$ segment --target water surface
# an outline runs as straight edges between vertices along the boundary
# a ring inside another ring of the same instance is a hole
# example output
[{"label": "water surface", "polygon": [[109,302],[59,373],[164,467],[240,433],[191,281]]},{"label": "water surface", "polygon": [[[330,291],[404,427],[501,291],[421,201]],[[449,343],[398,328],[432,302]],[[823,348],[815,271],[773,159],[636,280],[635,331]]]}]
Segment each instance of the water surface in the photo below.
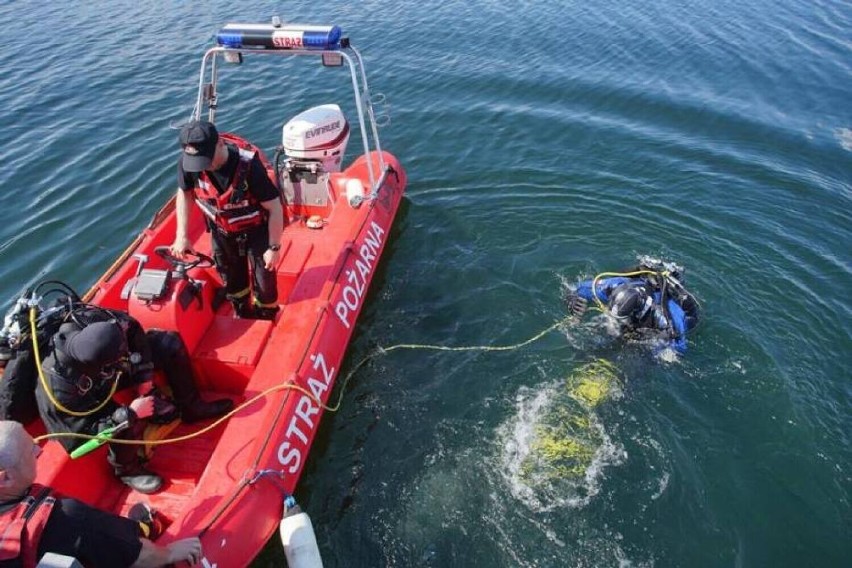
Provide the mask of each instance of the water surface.
[{"label": "water surface", "polygon": [[[10,3],[0,8],[6,30],[4,74],[0,75],[0,124],[3,134],[0,206],[0,299],[48,275],[86,290],[174,191],[177,144],[172,124],[188,117],[193,104],[200,56],[219,26],[230,21],[264,21],[277,12],[284,20],[341,24],[365,56],[373,90],[388,95],[382,145],[400,157],[409,174],[408,195],[342,372],[346,372],[376,347],[397,344],[502,345],[522,342],[564,316],[559,294],[564,283],[630,265],[638,254],[661,255],[686,266],[687,283],[705,308],[686,357],[674,365],[655,361],[642,346],[621,344],[593,318],[510,352],[397,351],[372,360],[355,373],[338,414],[326,415],[297,496],[313,519],[326,566],[843,566],[850,558],[852,449],[850,201],[852,197],[852,7],[842,1],[666,2],[401,2],[275,2],[198,4],[107,2],[49,4]],[[536,483],[516,472],[545,409],[560,408],[568,375],[595,357],[617,365],[623,385],[588,415],[604,442],[580,478]],[[272,151],[288,118],[311,105],[348,100],[319,69],[285,75],[265,63],[227,80],[218,121]],[[274,540],[255,566],[282,565],[283,556]]]}]

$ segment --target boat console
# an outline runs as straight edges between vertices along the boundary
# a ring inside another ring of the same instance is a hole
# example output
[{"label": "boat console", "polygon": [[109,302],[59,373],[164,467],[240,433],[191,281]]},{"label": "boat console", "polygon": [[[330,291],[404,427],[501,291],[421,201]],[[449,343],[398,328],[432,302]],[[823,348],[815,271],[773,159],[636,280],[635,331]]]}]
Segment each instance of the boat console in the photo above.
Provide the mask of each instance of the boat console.
[{"label": "boat console", "polygon": [[153,250],[167,264],[168,268],[147,268],[141,264],[128,296],[128,313],[146,329],[161,329],[179,332],[191,353],[208,328],[214,316],[212,307],[214,296],[213,282],[209,281],[202,269],[213,268],[213,258],[197,252],[188,253],[187,261],[173,256],[167,246],[159,246]]}]

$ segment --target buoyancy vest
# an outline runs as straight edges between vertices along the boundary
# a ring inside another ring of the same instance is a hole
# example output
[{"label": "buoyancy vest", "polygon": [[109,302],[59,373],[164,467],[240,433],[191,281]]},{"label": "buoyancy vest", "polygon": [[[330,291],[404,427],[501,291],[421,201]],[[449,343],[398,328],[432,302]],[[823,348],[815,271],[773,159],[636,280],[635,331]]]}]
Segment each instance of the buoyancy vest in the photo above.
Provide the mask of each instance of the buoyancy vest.
[{"label": "buoyancy vest", "polygon": [[56,499],[51,488],[34,484],[23,499],[0,515],[0,564],[5,567],[19,566],[25,568],[33,568],[37,565],[38,548],[40,540],[55,503]]},{"label": "buoyancy vest", "polygon": [[248,189],[248,182],[252,162],[256,154],[256,149],[246,142],[246,147],[238,147],[239,159],[229,186],[220,194],[206,171],[199,172],[198,183],[195,189],[197,198],[196,203],[212,225],[225,234],[238,234],[264,224],[267,219],[266,211]]}]

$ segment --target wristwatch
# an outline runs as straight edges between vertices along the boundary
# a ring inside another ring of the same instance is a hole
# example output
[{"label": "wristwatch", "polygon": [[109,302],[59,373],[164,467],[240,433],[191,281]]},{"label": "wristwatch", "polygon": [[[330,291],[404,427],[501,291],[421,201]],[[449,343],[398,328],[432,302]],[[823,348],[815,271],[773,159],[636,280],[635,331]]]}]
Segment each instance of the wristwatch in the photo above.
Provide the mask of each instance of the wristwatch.
[{"label": "wristwatch", "polygon": [[281,246],[280,244],[273,244],[268,247],[268,249],[274,252],[278,252],[280,250]]}]

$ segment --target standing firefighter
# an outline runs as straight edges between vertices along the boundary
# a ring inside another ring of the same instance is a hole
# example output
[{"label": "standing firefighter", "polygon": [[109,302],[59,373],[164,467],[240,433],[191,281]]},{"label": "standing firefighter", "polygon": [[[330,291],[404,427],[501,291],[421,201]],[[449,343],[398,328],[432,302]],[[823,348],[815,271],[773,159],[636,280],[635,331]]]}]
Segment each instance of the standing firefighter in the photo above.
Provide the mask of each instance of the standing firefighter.
[{"label": "standing firefighter", "polygon": [[[242,148],[224,140],[211,122],[191,121],[181,129],[179,139],[183,151],[178,164],[178,188],[176,201],[177,229],[171,252],[181,259],[190,248],[187,232],[190,202],[194,201],[203,213],[212,236],[214,259],[225,286],[226,297],[231,302],[238,317],[273,319],[278,309],[275,270],[280,254],[279,240],[283,229],[283,213],[278,189],[268,176],[255,147],[249,144]],[[249,263],[253,276],[254,304],[250,303]]]}]

